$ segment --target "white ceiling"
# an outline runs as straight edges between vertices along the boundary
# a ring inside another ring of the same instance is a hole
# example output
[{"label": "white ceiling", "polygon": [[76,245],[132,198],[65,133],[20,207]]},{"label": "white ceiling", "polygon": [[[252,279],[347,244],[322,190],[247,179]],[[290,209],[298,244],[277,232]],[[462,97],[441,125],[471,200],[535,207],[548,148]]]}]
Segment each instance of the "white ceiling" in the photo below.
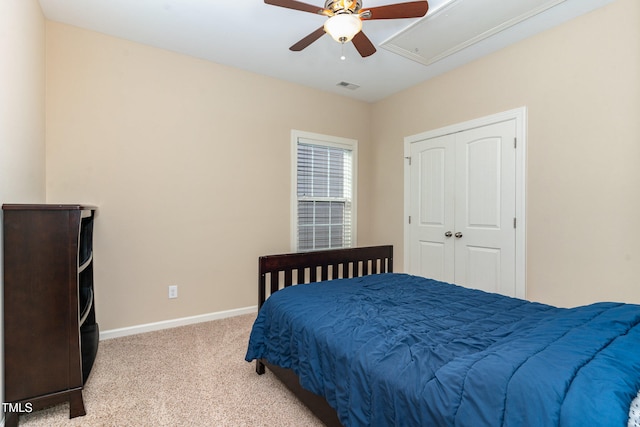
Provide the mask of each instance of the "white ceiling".
[{"label": "white ceiling", "polygon": [[[39,0],[44,14],[48,19],[231,66],[368,102],[374,102],[468,62],[615,0],[429,0],[430,8],[426,18],[364,21],[363,30],[379,51],[367,58],[361,58],[351,43],[344,46],[345,60],[340,60],[342,46],[326,35],[301,52],[292,52],[287,48],[322,25],[325,18],[319,15],[267,5],[260,0]],[[389,50],[389,45],[413,32],[417,34],[410,43],[424,44],[424,40],[414,39],[428,36],[436,40],[460,39],[456,28],[478,27],[477,3],[486,4],[486,10],[498,9],[508,3],[554,4],[544,11],[537,11],[522,22],[513,21],[499,28],[487,20],[487,34],[439,60],[428,65]],[[465,1],[469,7],[469,14],[457,13],[455,25],[447,25],[447,8],[464,11]],[[363,8],[399,3],[404,0],[363,0]],[[338,85],[341,81],[360,86],[354,90]],[[324,0],[304,0],[309,4],[324,6]],[[426,27],[427,33],[413,30]]]}]

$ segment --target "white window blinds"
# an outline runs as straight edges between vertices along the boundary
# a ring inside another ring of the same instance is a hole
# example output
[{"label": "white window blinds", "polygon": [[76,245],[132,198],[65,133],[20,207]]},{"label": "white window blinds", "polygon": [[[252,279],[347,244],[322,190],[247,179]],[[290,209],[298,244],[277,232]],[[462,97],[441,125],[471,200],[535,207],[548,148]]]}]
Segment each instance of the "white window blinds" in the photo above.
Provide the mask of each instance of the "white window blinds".
[{"label": "white window blinds", "polygon": [[353,150],[324,144],[315,141],[311,142],[299,139],[297,145],[297,250],[306,251],[348,247],[352,246],[353,202]]}]

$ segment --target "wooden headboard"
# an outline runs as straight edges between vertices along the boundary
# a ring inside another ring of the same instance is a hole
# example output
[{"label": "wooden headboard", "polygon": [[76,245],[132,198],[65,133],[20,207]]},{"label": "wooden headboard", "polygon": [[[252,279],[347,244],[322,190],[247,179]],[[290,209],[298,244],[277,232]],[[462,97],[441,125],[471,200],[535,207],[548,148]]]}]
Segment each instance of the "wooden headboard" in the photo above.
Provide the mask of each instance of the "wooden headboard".
[{"label": "wooden headboard", "polygon": [[261,308],[267,297],[267,283],[270,295],[285,287],[297,284],[315,282],[340,278],[350,278],[382,273],[393,272],[393,246],[389,245],[327,250],[302,253],[295,253],[263,256],[259,257],[259,301],[258,308]]}]

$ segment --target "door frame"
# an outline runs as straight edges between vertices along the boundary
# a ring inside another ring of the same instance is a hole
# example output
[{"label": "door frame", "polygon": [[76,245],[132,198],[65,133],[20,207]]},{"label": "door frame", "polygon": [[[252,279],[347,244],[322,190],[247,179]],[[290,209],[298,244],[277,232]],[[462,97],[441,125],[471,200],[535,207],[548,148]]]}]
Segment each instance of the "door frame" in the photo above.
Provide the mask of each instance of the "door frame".
[{"label": "door frame", "polygon": [[516,120],[516,156],[515,211],[516,215],[515,252],[515,282],[516,298],[526,299],[526,184],[527,108],[523,106],[518,108],[463,122],[405,137],[404,144],[404,271],[409,271],[410,255],[410,229],[409,225],[410,205],[410,166],[411,144],[427,139],[448,135],[509,120]]}]

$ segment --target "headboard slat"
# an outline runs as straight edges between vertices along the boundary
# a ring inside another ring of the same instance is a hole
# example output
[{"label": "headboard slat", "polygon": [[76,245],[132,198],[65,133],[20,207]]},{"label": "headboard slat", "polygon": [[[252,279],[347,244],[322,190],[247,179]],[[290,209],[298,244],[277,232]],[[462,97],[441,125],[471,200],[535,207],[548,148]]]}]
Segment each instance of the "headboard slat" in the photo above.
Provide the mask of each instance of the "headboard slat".
[{"label": "headboard slat", "polygon": [[292,285],[292,269],[287,269],[285,270],[284,281],[284,286],[287,287]]},{"label": "headboard slat", "polygon": [[270,293],[272,294],[279,290],[279,272],[277,271],[273,271],[271,272],[270,273]]}]

